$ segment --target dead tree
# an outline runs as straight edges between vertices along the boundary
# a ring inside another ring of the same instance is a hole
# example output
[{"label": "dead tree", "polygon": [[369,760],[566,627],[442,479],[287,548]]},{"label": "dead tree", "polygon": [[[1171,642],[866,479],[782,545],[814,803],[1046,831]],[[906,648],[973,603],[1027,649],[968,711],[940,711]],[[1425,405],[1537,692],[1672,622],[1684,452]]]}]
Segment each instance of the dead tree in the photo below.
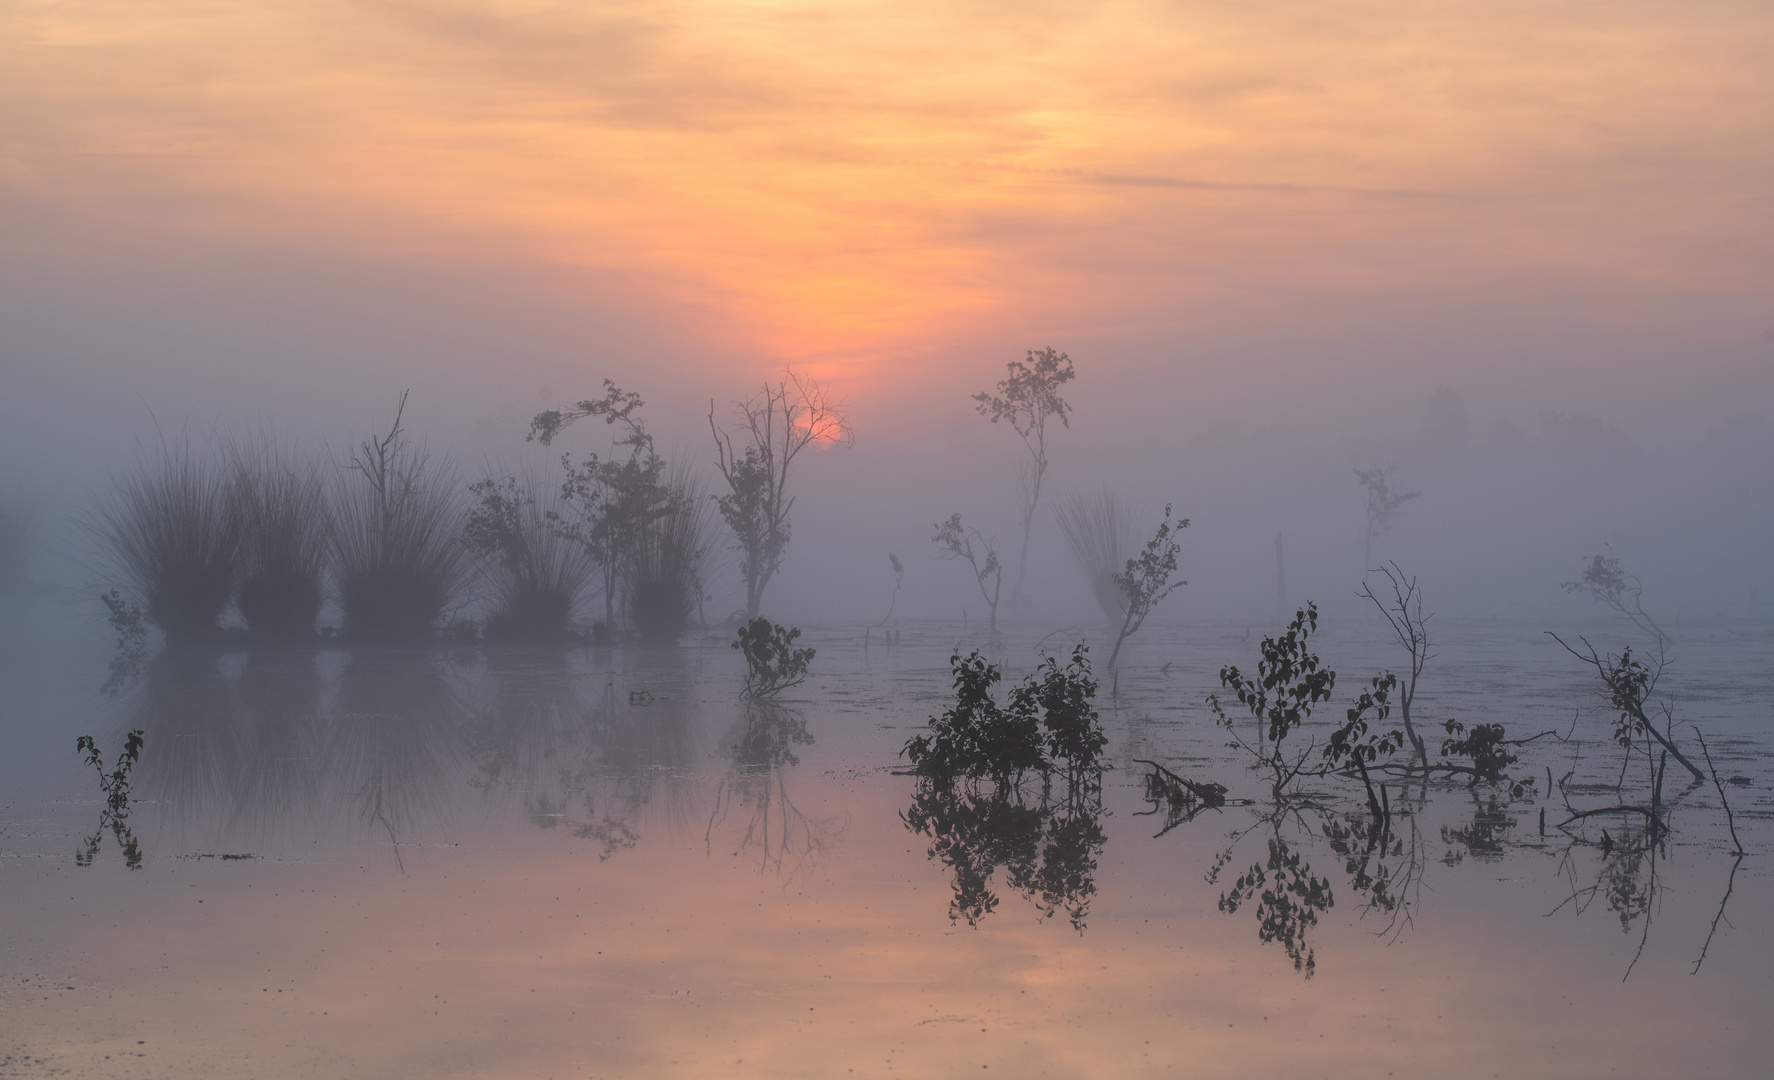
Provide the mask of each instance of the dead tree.
[{"label": "dead tree", "polygon": [[1419,678],[1428,660],[1434,656],[1426,625],[1429,618],[1422,613],[1422,594],[1414,577],[1407,578],[1396,562],[1377,570],[1387,577],[1392,595],[1389,602],[1374,593],[1365,581],[1358,595],[1369,599],[1387,621],[1396,641],[1410,656],[1409,674],[1398,682],[1396,700],[1405,735],[1412,747],[1420,765],[1427,771],[1429,763],[1424,740],[1414,729],[1411,711]]},{"label": "dead tree", "polygon": [[815,443],[852,446],[855,436],[840,404],[815,382],[790,372],[784,382],[766,383],[756,394],[736,404],[738,439],[717,424],[712,400],[707,422],[717,449],[717,465],[730,491],[716,498],[721,514],[733,532],[747,595],[747,618],[757,618],[764,590],[779,569],[790,535],[790,515],[795,499],[787,490],[794,459]]}]

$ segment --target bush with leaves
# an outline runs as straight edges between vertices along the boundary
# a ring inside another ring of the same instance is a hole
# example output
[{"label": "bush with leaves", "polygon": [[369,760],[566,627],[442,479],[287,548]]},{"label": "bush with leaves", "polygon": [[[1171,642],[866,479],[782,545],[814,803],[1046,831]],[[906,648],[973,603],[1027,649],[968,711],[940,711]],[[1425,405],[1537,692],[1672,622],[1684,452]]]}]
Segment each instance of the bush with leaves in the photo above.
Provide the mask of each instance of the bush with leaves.
[{"label": "bush with leaves", "polygon": [[1285,739],[1309,717],[1315,705],[1330,699],[1336,678],[1336,671],[1323,667],[1318,656],[1307,650],[1307,638],[1316,628],[1317,610],[1311,602],[1293,618],[1280,638],[1263,637],[1256,678],[1249,678],[1235,665],[1224,666],[1219,674],[1222,687],[1231,690],[1256,722],[1256,738],[1247,740],[1238,733],[1238,720],[1226,714],[1216,693],[1206,699],[1219,724],[1233,736],[1228,746],[1251,753],[1255,769],[1272,771],[1274,796],[1279,799],[1284,789],[1303,769],[1311,747],[1291,758],[1282,751]]},{"label": "bush with leaves", "polygon": [[1322,753],[1332,768],[1354,769],[1364,784],[1369,809],[1377,820],[1386,816],[1386,809],[1377,795],[1367,767],[1398,752],[1404,744],[1405,734],[1397,728],[1382,733],[1370,730],[1369,714],[1376,725],[1390,716],[1390,696],[1397,686],[1397,678],[1389,672],[1372,679],[1370,687],[1362,692],[1355,705],[1347,710],[1345,723],[1332,732]]},{"label": "bush with leaves", "polygon": [[1445,757],[1465,757],[1471,761],[1472,784],[1482,781],[1492,784],[1504,783],[1508,780],[1503,770],[1517,761],[1517,756],[1508,750],[1509,743],[1505,738],[1505,727],[1500,724],[1476,724],[1469,731],[1460,721],[1449,719],[1443,726],[1449,737],[1443,740],[1441,753]]},{"label": "bush with leaves", "polygon": [[1010,694],[1006,706],[997,704],[991,688],[1003,678],[999,669],[975,651],[967,657],[951,655],[956,703],[930,722],[931,732],[909,739],[902,752],[919,774],[936,779],[989,779],[1000,785],[1013,785],[1030,771],[1046,774],[1062,766],[1075,781],[1096,766],[1106,742],[1093,700],[1098,685],[1090,670],[1085,646],[1079,645],[1065,666],[1052,656]]},{"label": "bush with leaves", "polygon": [[805,680],[808,667],[815,655],[814,648],[794,648],[793,643],[802,634],[798,628],[779,626],[761,616],[738,629],[737,637],[732,646],[743,654],[747,662],[748,670],[742,695],[751,698],[768,697]]},{"label": "bush with leaves", "polygon": [[1190,525],[1189,518],[1171,519],[1172,507],[1168,503],[1164,511],[1164,520],[1138,557],[1127,560],[1124,571],[1114,575],[1114,582],[1120,591],[1124,617],[1107,664],[1113,673],[1120,649],[1127,638],[1137,632],[1156,605],[1177,588],[1188,583],[1181,580],[1171,581],[1176,570],[1180,545],[1174,537]]},{"label": "bush with leaves", "polygon": [[144,741],[143,730],[135,729],[130,731],[111,771],[107,772],[93,736],[82,736],[77,739],[77,752],[86,754],[86,763],[94,767],[98,774],[100,787],[106,798],[105,807],[100,811],[100,829],[86,839],[84,846],[76,852],[76,864],[83,867],[91,865],[99,850],[104,829],[109,827],[125,855],[126,864],[130,870],[141,869],[142,857],[138,843],[127,821],[130,810],[131,772],[139,761]]}]

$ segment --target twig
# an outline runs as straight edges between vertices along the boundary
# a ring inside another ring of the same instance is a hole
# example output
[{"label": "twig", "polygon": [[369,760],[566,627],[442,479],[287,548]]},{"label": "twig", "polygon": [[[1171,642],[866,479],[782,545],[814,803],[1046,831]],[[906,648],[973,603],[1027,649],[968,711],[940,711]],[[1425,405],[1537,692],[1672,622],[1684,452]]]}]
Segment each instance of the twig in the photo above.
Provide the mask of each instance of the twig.
[{"label": "twig", "polygon": [[1745,854],[1740,850],[1734,858],[1726,889],[1700,954],[1690,974],[1697,974],[1706,957],[1709,948],[1733,891],[1735,875],[1743,860]]},{"label": "twig", "polygon": [[1740,857],[1746,853],[1735,831],[1733,815],[1715,767],[1710,757],[1709,750],[1697,725],[1691,724],[1702,747],[1704,756],[1725,812],[1729,829],[1735,848],[1736,854]]}]

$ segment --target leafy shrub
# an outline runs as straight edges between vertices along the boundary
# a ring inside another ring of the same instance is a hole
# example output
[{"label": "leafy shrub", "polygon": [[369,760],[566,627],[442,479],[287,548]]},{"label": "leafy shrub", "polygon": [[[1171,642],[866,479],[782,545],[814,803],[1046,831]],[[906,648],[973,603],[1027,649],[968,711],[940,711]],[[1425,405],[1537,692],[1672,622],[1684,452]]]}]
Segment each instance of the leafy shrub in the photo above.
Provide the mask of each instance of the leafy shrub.
[{"label": "leafy shrub", "polygon": [[86,762],[95,768],[106,803],[100,815],[99,829],[85,840],[84,846],[76,851],[76,864],[83,867],[92,865],[101,845],[104,829],[109,827],[123,852],[129,870],[141,869],[142,857],[139,845],[127,820],[130,810],[130,774],[139,760],[144,740],[142,730],[136,728],[128,733],[125,744],[110,772],[106,772],[100,752],[92,736],[82,736],[77,739],[77,752],[86,754]]},{"label": "leafy shrub", "polygon": [[1390,714],[1390,696],[1397,686],[1397,677],[1388,672],[1373,679],[1369,688],[1363,691],[1355,705],[1347,710],[1345,723],[1333,731],[1322,754],[1332,767],[1354,768],[1363,781],[1370,810],[1377,819],[1383,816],[1382,801],[1377,797],[1367,767],[1398,752],[1404,744],[1405,733],[1398,729],[1378,733],[1370,731],[1368,717],[1371,711],[1376,723],[1385,720]]},{"label": "leafy shrub", "polygon": [[1509,752],[1503,724],[1476,724],[1469,732],[1461,722],[1451,719],[1445,722],[1444,728],[1450,737],[1442,742],[1442,755],[1470,758],[1474,772],[1473,783],[1482,780],[1493,785],[1507,780],[1503,770],[1517,761],[1517,756]]},{"label": "leafy shrub", "polygon": [[740,627],[733,645],[746,659],[748,670],[742,695],[753,698],[768,697],[804,681],[808,667],[815,655],[813,648],[794,648],[793,643],[802,634],[798,628],[778,626],[761,616]]},{"label": "leafy shrub", "polygon": [[909,739],[901,753],[921,775],[937,779],[988,778],[1001,785],[1013,783],[1028,771],[1050,772],[1061,762],[1075,778],[1096,765],[1106,741],[1092,700],[1098,685],[1090,670],[1085,647],[1079,645],[1066,665],[1051,657],[1009,695],[1007,706],[998,706],[991,689],[1002,678],[1000,670],[975,651],[967,657],[951,655],[955,705],[930,721],[931,732]]},{"label": "leafy shrub", "polygon": [[1306,751],[1290,761],[1283,751],[1284,740],[1309,717],[1314,706],[1330,699],[1337,673],[1323,666],[1318,656],[1308,651],[1305,643],[1316,627],[1317,609],[1311,604],[1297,613],[1280,638],[1264,637],[1256,679],[1246,677],[1235,665],[1224,666],[1218,674],[1223,687],[1231,689],[1257,723],[1257,739],[1247,741],[1237,734],[1236,721],[1225,713],[1216,694],[1206,699],[1218,723],[1234,736],[1230,747],[1245,750],[1255,757],[1255,768],[1272,770],[1274,795],[1279,798],[1285,786],[1303,769]]}]

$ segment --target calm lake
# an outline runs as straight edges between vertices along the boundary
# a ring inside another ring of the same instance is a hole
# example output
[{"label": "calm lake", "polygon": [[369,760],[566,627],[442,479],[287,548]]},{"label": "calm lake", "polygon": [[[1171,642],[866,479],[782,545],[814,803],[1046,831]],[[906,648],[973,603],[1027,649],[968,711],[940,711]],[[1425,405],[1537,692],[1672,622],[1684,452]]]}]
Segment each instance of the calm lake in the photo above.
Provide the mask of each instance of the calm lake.
[{"label": "calm lake", "polygon": [[[1015,624],[991,647],[952,624],[904,623],[894,643],[860,625],[809,625],[813,675],[773,707],[746,707],[730,631],[708,631],[672,650],[606,649],[163,653],[117,695],[101,694],[110,658],[105,627],[48,608],[7,624],[0,656],[0,898],[0,1077],[198,1077],[1541,1077],[1766,1076],[1774,1066],[1774,899],[1767,854],[1774,839],[1774,626],[1746,623],[1683,627],[1662,688],[1674,697],[1677,743],[1698,758],[1691,722],[1703,729],[1747,856],[1737,859],[1717,788],[1668,767],[1669,834],[1652,840],[1632,815],[1597,815],[1562,827],[1570,810],[1650,798],[1644,754],[1625,764],[1590,673],[1541,632],[1550,628],[1613,648],[1632,642],[1630,625],[1440,620],[1416,712],[1438,748],[1442,719],[1504,724],[1511,738],[1556,732],[1517,748],[1521,792],[1451,781],[1389,788],[1390,828],[1368,817],[1358,781],[1309,778],[1282,809],[1203,706],[1223,663],[1254,667],[1260,626],[1150,625],[1124,651],[1118,688],[1098,696],[1110,742],[1100,794],[939,792],[902,773],[899,747],[950,699],[950,653],[979,647],[1015,681],[1080,633]],[[1341,681],[1301,738],[1319,740],[1371,675],[1401,665],[1376,618],[1324,618],[1313,644]],[[132,728],[145,734],[125,834],[106,825],[98,774],[74,751],[77,736],[94,735],[108,768]],[[1231,789],[1227,804],[1185,816],[1149,799],[1143,759]]]}]

